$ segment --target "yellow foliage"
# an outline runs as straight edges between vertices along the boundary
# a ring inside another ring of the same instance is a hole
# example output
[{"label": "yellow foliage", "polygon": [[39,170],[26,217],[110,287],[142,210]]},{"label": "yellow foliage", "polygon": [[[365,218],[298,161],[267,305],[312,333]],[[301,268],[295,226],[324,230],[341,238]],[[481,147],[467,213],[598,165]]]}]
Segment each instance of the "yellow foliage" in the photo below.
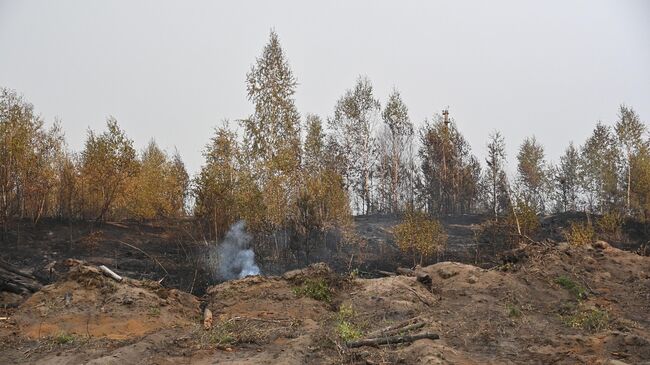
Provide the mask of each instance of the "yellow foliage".
[{"label": "yellow foliage", "polygon": [[517,224],[518,222],[521,235],[532,237],[538,231],[540,226],[539,219],[535,210],[532,206],[528,205],[524,200],[518,200],[515,207],[510,209],[506,222],[512,235],[518,235]]},{"label": "yellow foliage", "polygon": [[402,222],[394,228],[393,233],[399,247],[403,252],[413,254],[414,262],[419,255],[419,263],[422,264],[423,260],[430,257],[435,253],[443,251],[445,247],[447,236],[441,223],[433,218],[428,217],[425,213],[415,211],[407,213]]},{"label": "yellow foliage", "polygon": [[604,214],[596,223],[598,230],[602,233],[616,237],[620,235],[621,228],[623,223],[623,218],[618,212],[614,211],[609,211]]},{"label": "yellow foliage", "polygon": [[593,227],[588,223],[584,223],[572,222],[568,230],[565,234],[567,240],[570,244],[578,246],[588,244],[593,242],[595,237],[595,233]]}]

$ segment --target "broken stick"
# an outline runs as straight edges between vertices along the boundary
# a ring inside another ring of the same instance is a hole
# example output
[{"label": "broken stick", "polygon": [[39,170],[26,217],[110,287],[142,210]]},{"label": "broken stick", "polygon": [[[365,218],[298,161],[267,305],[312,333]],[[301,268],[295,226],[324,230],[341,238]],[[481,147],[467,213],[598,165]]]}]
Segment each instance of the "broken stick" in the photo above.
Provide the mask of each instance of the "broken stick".
[{"label": "broken stick", "polygon": [[425,323],[415,323],[401,328],[395,329],[391,331],[388,331],[382,334],[383,337],[395,335],[400,334],[400,333],[405,334],[408,332],[424,327]]},{"label": "broken stick", "polygon": [[103,265],[100,265],[99,268],[105,275],[115,280],[116,281],[120,282],[124,279],[123,278],[111,270],[107,267]]},{"label": "broken stick", "polygon": [[365,339],[354,341],[349,341],[345,343],[348,348],[355,348],[365,346],[374,346],[390,344],[409,343],[421,339],[429,339],[434,340],[439,339],[439,335],[432,333],[421,333],[423,334],[411,335],[406,335],[385,337]]},{"label": "broken stick", "polygon": [[367,334],[368,337],[375,337],[379,336],[384,335],[387,333],[390,333],[394,331],[415,323],[418,323],[420,319],[419,317],[415,317],[391,325],[375,331],[373,331]]},{"label": "broken stick", "polygon": [[389,277],[395,276],[397,275],[393,272],[391,272],[380,270],[376,270],[377,273],[384,276]]}]

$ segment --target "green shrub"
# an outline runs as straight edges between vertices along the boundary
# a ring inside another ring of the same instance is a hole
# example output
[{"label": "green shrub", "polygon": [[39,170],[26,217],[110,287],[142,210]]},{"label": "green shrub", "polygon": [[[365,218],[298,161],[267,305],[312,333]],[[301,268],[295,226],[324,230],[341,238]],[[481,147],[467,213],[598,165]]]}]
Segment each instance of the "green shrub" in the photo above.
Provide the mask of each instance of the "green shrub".
[{"label": "green shrub", "polygon": [[362,334],[356,325],[352,321],[353,316],[354,318],[355,312],[351,305],[342,305],[339,309],[337,314],[336,331],[337,335],[344,341],[349,341],[361,338]]},{"label": "green shrub", "polygon": [[519,308],[519,307],[513,304],[510,303],[506,304],[506,312],[509,318],[518,318],[522,316],[522,312]]},{"label": "green shrub", "polygon": [[74,342],[75,338],[74,335],[65,333],[66,332],[61,332],[55,336],[53,340],[58,344],[63,345],[68,344]]},{"label": "green shrub", "polygon": [[560,276],[555,279],[555,283],[567,290],[578,299],[582,299],[586,298],[587,291],[580,285],[576,283],[567,276]]},{"label": "green shrub", "polygon": [[316,300],[327,302],[331,300],[332,293],[327,281],[324,279],[316,279],[318,280],[307,279],[301,286],[293,288],[294,295],[302,296],[306,296]]},{"label": "green shrub", "polygon": [[358,339],[362,337],[361,331],[355,326],[351,323],[347,321],[337,321],[336,331],[339,337],[344,341],[349,341]]},{"label": "green shrub", "polygon": [[566,240],[572,245],[579,246],[585,245],[593,242],[595,237],[595,233],[593,228],[589,223],[585,223],[571,222],[569,229],[565,233]]}]

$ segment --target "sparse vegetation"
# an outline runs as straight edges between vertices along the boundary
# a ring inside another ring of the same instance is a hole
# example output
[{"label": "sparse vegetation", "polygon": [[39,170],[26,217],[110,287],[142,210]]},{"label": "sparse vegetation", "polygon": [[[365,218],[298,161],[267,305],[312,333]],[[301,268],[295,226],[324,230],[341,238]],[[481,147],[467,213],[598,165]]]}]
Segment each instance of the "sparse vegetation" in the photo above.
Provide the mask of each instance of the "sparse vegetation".
[{"label": "sparse vegetation", "polygon": [[539,218],[534,206],[531,205],[523,200],[520,199],[515,202],[515,206],[510,208],[506,221],[507,226],[510,233],[510,242],[519,242],[521,238],[519,234],[530,237],[534,236],[538,231],[540,227]]},{"label": "sparse vegetation", "polygon": [[[650,354],[650,129],[631,106],[611,104],[627,98],[650,114],[648,44],[650,16],[646,2],[589,2],[589,6],[484,2],[456,8],[449,2],[254,2],[205,2],[190,5],[93,2],[40,6],[31,2],[0,2],[0,79],[23,91],[0,87],[0,364],[132,363],[137,364],[415,364],[420,363],[645,364]],[[271,23],[277,28],[255,35],[260,26]],[[187,153],[188,166],[174,146]]]},{"label": "sparse vegetation", "polygon": [[156,317],[160,316],[161,312],[160,307],[156,306],[150,306],[148,311],[148,315],[152,317]]},{"label": "sparse vegetation", "polygon": [[432,218],[428,217],[425,213],[414,211],[406,214],[402,223],[394,227],[393,233],[395,237],[397,244],[403,252],[412,254],[414,263],[423,263],[425,259],[444,250],[447,236],[440,222]]},{"label": "sparse vegetation", "polygon": [[331,300],[332,293],[328,282],[324,279],[307,279],[299,286],[293,288],[294,294],[301,296],[306,296],[316,300],[327,302]]},{"label": "sparse vegetation", "polygon": [[64,345],[72,343],[75,341],[75,336],[71,334],[63,332],[61,332],[54,336],[53,341],[58,344],[60,345]]},{"label": "sparse vegetation", "polygon": [[571,222],[570,226],[568,230],[565,234],[566,239],[570,244],[578,246],[588,244],[593,242],[595,237],[595,233],[593,227],[588,223]]},{"label": "sparse vegetation", "polygon": [[507,303],[506,306],[506,312],[508,316],[509,317],[514,319],[519,318],[522,316],[522,312],[520,308],[516,305],[511,303]]},{"label": "sparse vegetation", "polygon": [[604,214],[598,220],[596,224],[599,232],[603,235],[608,238],[612,238],[617,239],[620,237],[621,230],[623,223],[623,218],[618,212],[614,211],[609,211]]},{"label": "sparse vegetation", "polygon": [[337,314],[336,327],[336,332],[340,339],[344,341],[349,341],[361,338],[362,334],[356,325],[352,321],[353,316],[354,318],[355,313],[354,309],[348,305],[342,305],[339,310]]},{"label": "sparse vegetation", "polygon": [[573,313],[564,317],[564,320],[567,325],[574,328],[578,328],[594,332],[606,329],[609,324],[609,316],[607,311],[594,308],[588,308],[584,309],[578,309]]},{"label": "sparse vegetation", "polygon": [[217,346],[224,345],[230,345],[236,342],[236,338],[233,332],[233,325],[231,322],[223,321],[218,321],[209,332],[207,337],[210,344],[217,345]]},{"label": "sparse vegetation", "polygon": [[560,276],[555,279],[555,283],[559,285],[563,288],[567,290],[574,296],[579,300],[586,298],[587,292],[585,288],[578,284],[567,276]]}]

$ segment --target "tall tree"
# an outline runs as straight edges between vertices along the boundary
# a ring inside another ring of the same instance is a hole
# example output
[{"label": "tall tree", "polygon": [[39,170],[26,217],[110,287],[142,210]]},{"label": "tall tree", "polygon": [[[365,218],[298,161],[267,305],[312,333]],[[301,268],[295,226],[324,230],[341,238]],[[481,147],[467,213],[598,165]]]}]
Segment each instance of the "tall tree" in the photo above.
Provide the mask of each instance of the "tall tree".
[{"label": "tall tree", "polygon": [[78,207],[76,205],[79,199],[78,172],[77,156],[69,152],[63,152],[58,160],[58,179],[57,216],[69,220],[75,217],[79,212],[77,211]]},{"label": "tall tree", "polygon": [[325,154],[326,150],[325,139],[326,137],[323,128],[321,119],[317,115],[309,114],[306,118],[306,129],[307,133],[304,144],[304,155],[303,162],[307,171],[317,171],[321,169],[325,163]]},{"label": "tall tree", "polygon": [[302,247],[307,257],[317,243],[322,243],[328,230],[336,228],[345,230],[351,222],[351,215],[348,196],[340,171],[336,163],[337,158],[334,151],[330,151],[327,145],[320,118],[311,114],[307,119],[307,134],[304,147],[304,168],[301,180],[300,193],[297,206],[298,210],[293,223],[295,231],[303,237]]},{"label": "tall tree", "polygon": [[560,163],[557,167],[554,174],[557,208],[560,211],[576,211],[578,208],[578,203],[580,183],[580,154],[572,141],[560,158]]},{"label": "tall tree", "polygon": [[300,116],[295,105],[294,96],[297,83],[280,44],[278,36],[275,31],[271,31],[268,44],[263,49],[262,56],[258,58],[247,75],[246,82],[248,98],[254,105],[255,111],[251,117],[242,121],[242,126],[245,133],[246,144],[254,161],[261,164],[263,172],[270,174],[292,172],[298,168],[300,161]]},{"label": "tall tree", "polygon": [[460,214],[469,212],[473,209],[477,199],[480,176],[480,165],[478,161],[471,153],[469,144],[458,130],[454,121],[437,114],[435,122],[431,123],[427,121],[420,131],[421,147],[419,151],[423,182],[422,192],[427,208],[428,213],[432,215],[447,214]]},{"label": "tall tree", "polygon": [[619,194],[617,182],[619,160],[616,140],[610,128],[599,122],[596,126],[591,135],[585,142],[581,149],[580,167],[582,188],[586,195],[588,205],[591,211],[597,211],[602,214],[607,211],[615,207],[619,199]]},{"label": "tall tree", "polygon": [[107,121],[107,130],[101,134],[97,135],[92,130],[88,132],[88,136],[81,157],[81,171],[85,184],[85,188],[89,195],[92,212],[98,221],[104,220],[112,207],[114,202],[124,191],[128,180],[137,174],[138,168],[136,153],[133,147],[133,141],[129,139],[113,117],[109,117]]},{"label": "tall tree", "polygon": [[346,157],[348,170],[346,174],[347,184],[362,202],[361,211],[367,214],[372,210],[372,199],[371,195],[372,185],[372,171],[376,159],[375,136],[375,129],[380,109],[380,103],[374,96],[372,84],[368,78],[360,77],[353,89],[347,91],[337,102],[334,113],[334,117],[330,120],[330,124]]},{"label": "tall tree", "polygon": [[547,167],[545,159],[544,148],[537,141],[535,137],[530,138],[526,138],[520,147],[517,157],[518,161],[518,181],[520,184],[520,192],[525,203],[534,209],[539,213],[545,212],[545,194],[548,183]]},{"label": "tall tree", "polygon": [[411,141],[413,134],[413,126],[408,115],[408,109],[402,100],[400,94],[396,89],[390,95],[382,114],[382,118],[386,129],[384,141],[386,145],[383,150],[386,155],[385,158],[388,162],[389,182],[389,190],[390,212],[396,212],[400,210],[400,195],[405,179],[403,178],[406,173],[406,167],[408,155],[408,147]]},{"label": "tall tree", "polygon": [[626,214],[631,212],[630,206],[631,188],[633,182],[631,169],[633,156],[641,149],[644,143],[643,137],[646,131],[646,127],[634,110],[622,104],[619,110],[619,119],[615,126],[615,130],[620,148],[624,153],[624,167],[626,171],[626,178],[624,184],[626,191],[626,202],[625,206]]},{"label": "tall tree", "polygon": [[140,168],[137,175],[130,180],[129,189],[125,195],[124,205],[126,206],[129,216],[145,219],[179,217],[183,212],[184,200],[187,193],[188,176],[178,151],[173,158],[169,158],[166,152],[160,149],[153,139],[142,153],[140,161]]},{"label": "tall tree", "polygon": [[203,151],[205,162],[193,183],[193,194],[195,198],[194,214],[203,220],[209,228],[209,231],[215,239],[221,238],[232,224],[238,220],[240,216],[239,207],[237,203],[237,190],[238,164],[240,153],[240,149],[236,140],[236,135],[225,125],[216,130],[214,135]]},{"label": "tall tree", "polygon": [[500,212],[504,209],[507,199],[506,173],[505,170],[506,160],[505,141],[500,132],[497,131],[490,134],[487,146],[487,155],[486,162],[487,166],[484,179],[485,191],[490,209],[494,215],[495,220],[497,220]]},{"label": "tall tree", "polygon": [[647,234],[648,223],[650,220],[650,141],[647,141],[632,158],[631,163],[632,179],[635,183],[631,186],[631,202],[632,208],[638,212],[638,217],[645,223],[646,233]]},{"label": "tall tree", "polygon": [[48,131],[44,126],[44,122],[34,111],[34,106],[12,90],[1,87],[0,92],[0,222],[3,227],[3,232],[7,230],[8,223],[13,218],[20,218],[31,217],[35,222],[51,208],[54,209],[55,188],[56,180],[55,163],[63,142],[63,137],[57,123]]},{"label": "tall tree", "polygon": [[183,216],[186,212],[186,205],[189,193],[190,182],[190,178],[180,154],[180,153],[176,150],[172,157],[170,164],[170,171],[169,171],[171,182],[169,189],[169,197],[172,213],[175,216]]},{"label": "tall tree", "polygon": [[296,205],[299,193],[301,157],[300,124],[300,116],[295,105],[294,96],[297,83],[286,58],[276,33],[271,31],[268,44],[263,49],[262,56],[258,58],[247,75],[246,85],[249,100],[254,103],[255,111],[251,117],[241,122],[244,132],[244,144],[251,169],[262,196],[265,212],[264,218],[266,229],[274,234],[289,223],[296,211]]}]

